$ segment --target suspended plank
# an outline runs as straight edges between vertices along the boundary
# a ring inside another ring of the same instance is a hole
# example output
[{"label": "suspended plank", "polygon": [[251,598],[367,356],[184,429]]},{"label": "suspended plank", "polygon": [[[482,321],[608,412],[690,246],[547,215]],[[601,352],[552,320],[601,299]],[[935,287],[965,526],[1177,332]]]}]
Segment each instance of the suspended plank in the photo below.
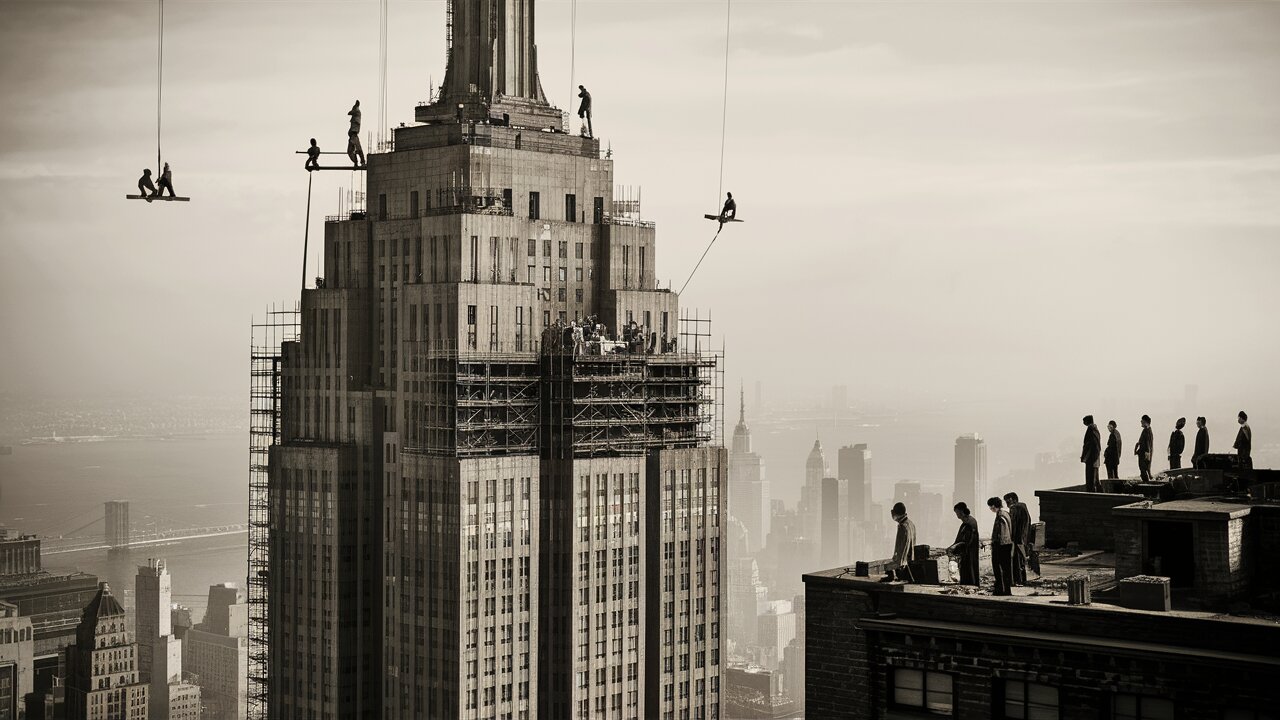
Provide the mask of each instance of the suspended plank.
[{"label": "suspended plank", "polygon": [[315,171],[363,171],[367,170],[367,166],[322,166],[315,168],[309,169],[308,172]]},{"label": "suspended plank", "polygon": [[[717,221],[721,221],[721,216],[717,215],[708,214],[703,216],[709,220]],[[733,222],[744,222],[743,220],[735,218],[730,218],[722,221],[722,222],[726,223]]]},{"label": "suspended plank", "polygon": [[135,194],[128,194],[124,197],[131,200],[162,201],[170,202],[174,201],[181,202],[189,202],[191,198],[182,196],[147,196]]}]

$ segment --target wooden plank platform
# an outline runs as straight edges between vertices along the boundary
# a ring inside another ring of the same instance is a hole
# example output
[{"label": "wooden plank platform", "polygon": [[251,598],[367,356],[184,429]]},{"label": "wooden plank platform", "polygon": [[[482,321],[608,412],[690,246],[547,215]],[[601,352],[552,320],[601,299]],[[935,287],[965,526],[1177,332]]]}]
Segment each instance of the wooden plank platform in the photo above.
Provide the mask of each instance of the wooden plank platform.
[{"label": "wooden plank platform", "polygon": [[[720,221],[720,217],[721,216],[717,215],[708,214],[703,216],[709,220]],[[743,222],[745,221],[736,218],[733,218],[722,221],[726,223],[733,222]]]},{"label": "wooden plank platform", "polygon": [[168,201],[189,202],[191,198],[180,196],[146,196],[135,194],[126,194],[126,199],[134,200],[159,201]]},{"label": "wooden plank platform", "polygon": [[367,166],[321,166],[313,169],[308,169],[308,172],[319,171],[363,171],[367,170]]}]

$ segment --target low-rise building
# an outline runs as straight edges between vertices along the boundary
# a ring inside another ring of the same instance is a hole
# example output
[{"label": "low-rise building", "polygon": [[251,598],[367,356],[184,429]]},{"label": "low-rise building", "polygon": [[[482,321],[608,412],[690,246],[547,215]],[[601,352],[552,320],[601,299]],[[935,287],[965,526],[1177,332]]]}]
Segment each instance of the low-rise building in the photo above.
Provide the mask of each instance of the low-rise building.
[{"label": "low-rise building", "polygon": [[806,712],[824,718],[897,718],[927,716],[966,718],[1210,718],[1227,720],[1273,718],[1280,706],[1280,610],[1275,601],[1280,582],[1272,560],[1280,554],[1280,503],[1276,502],[1279,472],[1250,470],[1245,474],[1208,470],[1168,472],[1152,483],[1110,483],[1106,492],[1088,493],[1080,486],[1038,493],[1049,547],[1040,552],[1042,576],[1004,597],[946,582],[932,585],[879,582],[874,569],[860,578],[852,567],[807,574]]},{"label": "low-rise building", "polygon": [[26,717],[26,704],[33,691],[33,629],[30,619],[19,615],[17,606],[0,601],[0,720],[20,720]]}]

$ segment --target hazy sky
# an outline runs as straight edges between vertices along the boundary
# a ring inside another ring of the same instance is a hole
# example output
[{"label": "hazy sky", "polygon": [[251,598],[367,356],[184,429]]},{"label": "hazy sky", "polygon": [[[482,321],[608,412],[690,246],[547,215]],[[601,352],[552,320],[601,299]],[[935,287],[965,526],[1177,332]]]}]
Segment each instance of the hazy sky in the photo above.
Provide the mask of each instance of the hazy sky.
[{"label": "hazy sky", "polygon": [[[729,348],[729,377],[764,381],[771,397],[845,382],[853,399],[878,403],[995,400],[1015,414],[1033,406],[1077,417],[1105,398],[1175,398],[1192,382],[1204,396],[1276,416],[1280,351],[1280,4],[1256,2],[737,2],[733,3],[725,189],[734,191],[744,223],[727,229],[684,296],[684,305],[711,309]],[[326,149],[342,149],[347,109],[357,96],[366,107],[365,128],[377,128],[378,3],[167,1],[164,148],[185,205],[125,202],[142,168],[155,166],[155,2],[0,1],[1,148],[0,390],[8,392],[245,394],[250,318],[271,302],[297,298],[307,180],[295,151],[314,135]],[[700,215],[717,209],[724,41],[724,2],[580,1],[575,79],[594,93],[596,133],[613,145],[617,183],[643,186],[644,214],[659,223],[658,276],[680,288],[714,230]],[[443,75],[443,1],[391,1],[388,124],[412,121],[413,107]],[[570,104],[568,2],[540,1],[538,35],[543,87],[555,104]],[[332,172],[316,179],[313,241],[349,176]]]}]

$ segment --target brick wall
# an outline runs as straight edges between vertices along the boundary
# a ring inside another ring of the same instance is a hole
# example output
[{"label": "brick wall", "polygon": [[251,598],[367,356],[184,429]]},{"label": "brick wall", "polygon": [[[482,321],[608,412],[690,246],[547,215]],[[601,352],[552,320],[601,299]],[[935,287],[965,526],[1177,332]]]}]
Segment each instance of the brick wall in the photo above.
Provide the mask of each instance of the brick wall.
[{"label": "brick wall", "polygon": [[[806,693],[807,710],[817,718],[886,718],[892,668],[904,667],[943,671],[953,674],[958,719],[996,717],[995,705],[1002,679],[1026,680],[1058,687],[1062,720],[1078,720],[1101,717],[1116,692],[1156,695],[1174,700],[1178,720],[1220,720],[1222,708],[1263,709],[1280,704],[1280,686],[1272,680],[1277,666],[1215,659],[1203,653],[1212,650],[1275,657],[1280,627],[1092,607],[1075,607],[907,592],[873,582],[805,575],[808,633]],[[1060,633],[1065,642],[1082,638],[1170,644],[1195,650],[1187,655],[1145,655],[1124,649],[1071,647],[1011,638],[1008,630]],[[889,629],[864,629],[858,624],[863,618],[954,622],[991,629],[989,634],[967,638],[911,625]]]},{"label": "brick wall", "polygon": [[1113,507],[1137,502],[1146,499],[1141,495],[1106,493],[1086,493],[1081,487],[1053,490],[1039,490],[1035,492],[1040,504],[1040,517],[1046,524],[1045,546],[1051,548],[1063,548],[1070,542],[1077,542],[1080,548],[1110,551],[1115,549],[1114,524],[1110,511]]}]

